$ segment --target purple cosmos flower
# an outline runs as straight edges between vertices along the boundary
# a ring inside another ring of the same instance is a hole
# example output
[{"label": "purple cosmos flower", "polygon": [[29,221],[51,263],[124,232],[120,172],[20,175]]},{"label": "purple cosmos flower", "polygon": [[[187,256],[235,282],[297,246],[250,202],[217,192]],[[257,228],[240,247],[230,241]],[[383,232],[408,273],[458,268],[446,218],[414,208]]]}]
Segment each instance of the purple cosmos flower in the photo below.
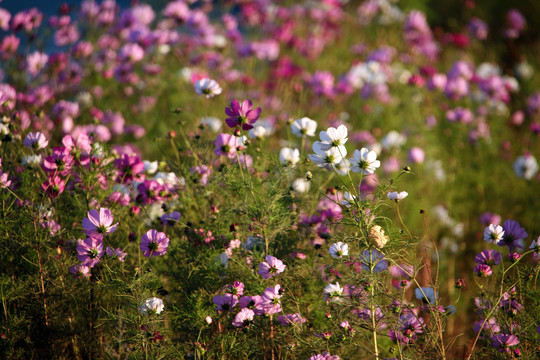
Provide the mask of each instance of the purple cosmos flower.
[{"label": "purple cosmos flower", "polygon": [[424,303],[435,304],[437,295],[434,289],[430,287],[423,287],[415,289],[415,295],[417,299],[422,301]]},{"label": "purple cosmos flower", "polygon": [[216,306],[216,311],[225,311],[232,310],[237,303],[238,305],[238,297],[229,293],[227,293],[223,295],[224,296],[218,295],[214,296],[213,301],[213,302]]},{"label": "purple cosmos flower", "polygon": [[489,320],[484,323],[485,319],[481,319],[480,321],[476,321],[473,328],[474,332],[478,333],[480,331],[484,332],[488,332],[490,334],[494,334],[500,332],[500,327],[497,322],[495,318],[490,318]]},{"label": "purple cosmos flower", "polygon": [[98,239],[103,239],[104,235],[114,232],[118,223],[113,224],[113,218],[112,214],[110,210],[106,208],[100,208],[98,214],[98,211],[94,209],[88,212],[88,218],[83,218],[82,223],[84,230],[83,232],[88,236]]},{"label": "purple cosmos flower", "polygon": [[166,195],[167,192],[165,187],[156,180],[145,180],[136,187],[139,193],[137,200],[144,204],[151,204],[158,201],[162,201]]},{"label": "purple cosmos flower", "polygon": [[106,254],[111,257],[116,257],[122,262],[124,262],[127,255],[121,248],[117,248],[115,249],[111,247],[107,247],[106,250]]},{"label": "purple cosmos flower", "polygon": [[278,320],[283,326],[287,326],[290,324],[301,324],[306,322],[306,319],[302,317],[299,313],[295,313],[293,314],[279,315]]},{"label": "purple cosmos flower", "polygon": [[410,337],[417,334],[423,333],[423,319],[412,314],[405,314],[400,317],[400,321],[401,325],[400,330],[405,336]]},{"label": "purple cosmos flower", "polygon": [[282,311],[281,304],[281,299],[283,292],[281,289],[280,285],[276,285],[265,289],[261,297],[261,305],[266,315],[270,315],[278,313]]},{"label": "purple cosmos flower", "polygon": [[167,253],[169,241],[165,233],[159,232],[153,229],[147,232],[142,236],[140,244],[140,250],[144,252],[144,256],[147,257],[163,255]]},{"label": "purple cosmos flower", "polygon": [[388,265],[386,261],[383,254],[376,250],[370,250],[372,251],[365,250],[361,255],[360,259],[363,270],[368,271],[375,273],[379,273],[387,269]]},{"label": "purple cosmos flower", "polygon": [[238,327],[248,327],[253,320],[253,318],[255,314],[253,310],[247,308],[243,308],[235,317],[232,323],[233,326]]},{"label": "purple cosmos flower", "polygon": [[486,299],[481,297],[478,297],[474,299],[475,307],[476,307],[475,312],[478,314],[482,314],[490,312],[493,306],[492,302]]},{"label": "purple cosmos flower", "polygon": [[45,148],[48,144],[48,140],[46,139],[45,135],[40,132],[32,132],[28,133],[23,142],[24,145],[32,149],[37,150]]},{"label": "purple cosmos flower", "polygon": [[105,252],[103,246],[102,239],[98,239],[89,237],[79,243],[77,247],[77,257],[82,263],[81,265],[87,266],[91,268],[100,262],[100,258],[102,257]]},{"label": "purple cosmos flower", "polygon": [[181,218],[181,214],[178,212],[176,211],[172,212],[173,213],[163,215],[160,219],[162,224],[168,226],[172,226],[176,224],[180,219]]},{"label": "purple cosmos flower", "polygon": [[490,266],[494,265],[498,265],[501,262],[502,256],[498,251],[489,249],[490,250],[484,250],[476,256],[474,261],[478,264],[482,264]]},{"label": "purple cosmos flower", "polygon": [[518,345],[519,344],[519,340],[516,335],[504,334],[498,334],[491,337],[492,344],[491,342],[492,347],[496,348],[499,352],[504,352],[509,353],[510,351],[509,347]]},{"label": "purple cosmos flower", "polygon": [[504,233],[503,239],[497,244],[500,246],[504,246],[504,245],[508,246],[510,250],[512,250],[517,247],[523,249],[524,247],[523,240],[528,236],[527,232],[523,229],[517,221],[511,220],[510,219],[505,221],[503,225]]},{"label": "purple cosmos flower", "polygon": [[256,122],[261,112],[261,108],[253,109],[252,102],[248,99],[244,100],[241,106],[236,99],[231,102],[230,106],[224,110],[229,117],[225,120],[228,126],[232,128],[239,126],[241,126],[243,130],[250,130],[255,126],[251,125]]},{"label": "purple cosmos flower", "polygon": [[268,279],[281,273],[285,270],[286,265],[284,265],[282,261],[270,255],[268,255],[265,262],[259,264],[259,269],[258,274],[262,276],[264,279]]}]

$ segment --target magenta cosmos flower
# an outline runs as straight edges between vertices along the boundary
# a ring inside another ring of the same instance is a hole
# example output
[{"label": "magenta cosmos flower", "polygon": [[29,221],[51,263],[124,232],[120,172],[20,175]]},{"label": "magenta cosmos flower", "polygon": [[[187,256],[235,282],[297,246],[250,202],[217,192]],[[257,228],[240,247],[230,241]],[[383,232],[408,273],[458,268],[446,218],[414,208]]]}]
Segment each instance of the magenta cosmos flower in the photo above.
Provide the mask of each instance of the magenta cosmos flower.
[{"label": "magenta cosmos flower", "polygon": [[83,228],[85,229],[83,232],[90,237],[98,239],[103,239],[103,235],[114,232],[118,223],[113,224],[113,218],[112,214],[110,210],[106,208],[100,208],[99,212],[94,209],[88,212],[88,218],[84,218],[82,221]]},{"label": "magenta cosmos flower", "polygon": [[248,99],[244,100],[240,106],[239,102],[236,99],[231,102],[230,107],[225,109],[226,114],[229,116],[226,120],[227,125],[232,128],[239,126],[241,126],[243,130],[250,130],[255,126],[251,125],[256,122],[261,112],[261,108],[253,109],[252,102]]},{"label": "magenta cosmos flower", "polygon": [[258,274],[262,276],[264,279],[268,279],[281,273],[285,270],[286,265],[284,265],[282,261],[270,255],[268,255],[265,262],[259,264],[259,269]]},{"label": "magenta cosmos flower", "polygon": [[140,250],[144,252],[144,256],[147,257],[163,255],[167,253],[169,241],[165,233],[159,232],[156,230],[152,229],[142,236],[140,246]]},{"label": "magenta cosmos flower", "polygon": [[102,257],[105,252],[103,246],[102,239],[98,239],[89,237],[79,243],[77,247],[77,258],[83,263],[80,264],[91,268],[100,262],[100,258]]}]

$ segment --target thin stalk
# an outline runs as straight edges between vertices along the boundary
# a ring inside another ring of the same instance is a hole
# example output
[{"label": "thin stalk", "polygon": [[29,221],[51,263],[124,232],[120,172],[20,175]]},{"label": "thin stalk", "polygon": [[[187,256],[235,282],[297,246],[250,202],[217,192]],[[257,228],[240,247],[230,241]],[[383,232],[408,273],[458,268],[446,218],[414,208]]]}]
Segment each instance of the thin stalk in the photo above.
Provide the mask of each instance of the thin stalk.
[{"label": "thin stalk", "polygon": [[[374,284],[371,284],[371,300],[370,304],[371,312],[372,327],[374,346],[374,351],[375,359],[378,359],[379,357],[378,345],[377,340],[376,322],[375,313],[375,288]],[[375,265],[373,259],[373,255],[371,251],[369,251],[370,261],[370,271],[372,275],[374,270]]]},{"label": "thin stalk", "polygon": [[40,241],[38,235],[37,228],[35,220],[33,224],[34,226],[34,232],[36,237],[37,245],[37,252],[39,268],[41,286],[41,290],[43,298],[44,315],[45,319],[45,323],[48,328],[49,325],[48,315],[47,302],[47,298],[45,290],[45,285],[43,271],[43,265],[41,256],[40,245]]}]

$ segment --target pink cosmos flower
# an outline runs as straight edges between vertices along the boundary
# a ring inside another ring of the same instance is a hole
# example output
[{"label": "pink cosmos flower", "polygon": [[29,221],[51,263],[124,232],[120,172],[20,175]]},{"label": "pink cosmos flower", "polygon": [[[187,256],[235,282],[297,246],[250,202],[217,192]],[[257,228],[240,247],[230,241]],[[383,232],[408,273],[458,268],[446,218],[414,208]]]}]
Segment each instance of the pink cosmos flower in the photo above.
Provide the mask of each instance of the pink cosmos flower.
[{"label": "pink cosmos flower", "polygon": [[258,274],[262,276],[264,279],[268,279],[281,273],[285,270],[286,265],[284,265],[282,261],[270,255],[268,255],[265,262],[259,264],[259,269]]},{"label": "pink cosmos flower", "polygon": [[6,188],[10,186],[12,182],[9,178],[9,177],[8,173],[5,173],[0,170],[0,188]]},{"label": "pink cosmos flower", "polygon": [[84,265],[79,264],[77,265],[72,266],[69,268],[69,272],[75,276],[75,278],[85,277],[88,278],[91,276],[90,269],[89,267]]},{"label": "pink cosmos flower", "polygon": [[65,181],[60,178],[60,177],[56,175],[52,177],[49,177],[47,181],[42,184],[42,188],[47,194],[53,198],[55,198],[61,194],[64,191],[65,187]]},{"label": "pink cosmos flower", "polygon": [[152,229],[142,236],[140,246],[140,250],[144,252],[144,256],[147,257],[163,255],[167,253],[169,241],[165,233],[159,232],[156,230]]},{"label": "pink cosmos flower", "polygon": [[82,263],[81,265],[87,266],[91,268],[100,262],[100,258],[102,257],[105,252],[103,246],[102,239],[98,239],[90,237],[80,242],[77,247],[77,257]]},{"label": "pink cosmos flower", "polygon": [[34,52],[28,55],[27,60],[27,72],[33,76],[35,76],[44,68],[47,63],[49,59],[48,55],[45,54],[37,51]]},{"label": "pink cosmos flower", "polygon": [[240,106],[239,102],[235,99],[231,102],[230,107],[225,109],[226,114],[229,116],[226,120],[227,125],[232,128],[239,126],[241,126],[243,130],[250,130],[255,126],[251,125],[256,122],[261,112],[261,108],[253,109],[252,102],[248,99],[244,100]]},{"label": "pink cosmos flower", "polygon": [[281,289],[280,285],[276,285],[265,289],[261,296],[261,302],[260,304],[265,314],[270,315],[278,313],[282,311],[281,304],[281,299],[283,292]]},{"label": "pink cosmos flower", "polygon": [[100,208],[98,214],[98,211],[94,209],[88,212],[88,218],[84,218],[82,221],[83,228],[85,229],[83,232],[90,237],[98,239],[103,239],[103,236],[116,230],[117,223],[113,225],[113,218],[112,214],[110,210],[106,208]]},{"label": "pink cosmos flower", "polygon": [[247,327],[253,320],[253,318],[255,314],[253,310],[247,308],[243,308],[235,317],[233,322],[232,323],[233,326],[238,327]]},{"label": "pink cosmos flower", "polygon": [[230,134],[220,133],[214,142],[215,146],[214,153],[219,156],[224,155],[231,159],[236,156],[236,137]]}]

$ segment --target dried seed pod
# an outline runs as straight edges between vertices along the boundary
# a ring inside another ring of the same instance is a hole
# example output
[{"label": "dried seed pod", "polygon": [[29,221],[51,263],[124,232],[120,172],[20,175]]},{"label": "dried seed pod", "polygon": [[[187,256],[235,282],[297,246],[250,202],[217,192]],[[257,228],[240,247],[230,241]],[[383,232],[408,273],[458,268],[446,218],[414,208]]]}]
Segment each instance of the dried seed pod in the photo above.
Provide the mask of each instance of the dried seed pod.
[{"label": "dried seed pod", "polygon": [[384,247],[389,240],[389,238],[385,233],[383,229],[378,225],[374,225],[374,226],[370,228],[369,236],[368,237],[370,242],[378,248],[381,249]]}]

